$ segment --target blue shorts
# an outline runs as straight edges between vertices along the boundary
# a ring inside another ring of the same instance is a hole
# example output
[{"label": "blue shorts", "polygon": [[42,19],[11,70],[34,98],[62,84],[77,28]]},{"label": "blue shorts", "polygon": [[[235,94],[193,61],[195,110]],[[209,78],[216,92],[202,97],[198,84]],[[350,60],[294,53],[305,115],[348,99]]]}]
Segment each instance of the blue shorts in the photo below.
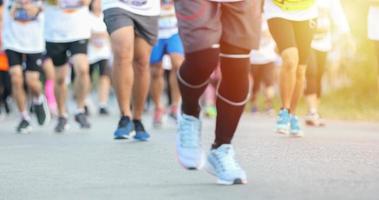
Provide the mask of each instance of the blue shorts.
[{"label": "blue shorts", "polygon": [[153,47],[150,59],[150,64],[156,64],[162,62],[163,58],[164,55],[169,54],[178,53],[176,54],[184,55],[184,50],[182,42],[180,38],[179,34],[176,34],[167,39],[159,39],[154,47]]}]

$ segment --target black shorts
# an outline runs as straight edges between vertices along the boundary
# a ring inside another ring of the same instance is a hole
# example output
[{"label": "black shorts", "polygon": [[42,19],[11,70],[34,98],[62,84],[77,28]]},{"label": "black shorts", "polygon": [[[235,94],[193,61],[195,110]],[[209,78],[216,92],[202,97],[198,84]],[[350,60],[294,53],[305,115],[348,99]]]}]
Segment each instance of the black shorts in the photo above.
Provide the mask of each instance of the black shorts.
[{"label": "black shorts", "polygon": [[11,50],[7,50],[5,51],[8,59],[9,66],[11,67],[19,65],[20,66],[24,66],[26,71],[36,71],[40,72],[41,71],[42,59],[42,53],[27,54],[21,53]]},{"label": "black shorts", "polygon": [[89,69],[90,77],[92,77],[92,75],[96,69],[97,68],[98,68],[100,76],[109,76],[110,78],[110,72],[111,72],[109,64],[109,60],[105,59],[104,59],[90,65],[90,71]]},{"label": "black shorts", "polygon": [[286,49],[293,47],[298,48],[299,56],[299,64],[303,65],[307,64],[311,48],[311,44],[313,37],[314,30],[316,25],[314,20],[299,21],[292,21],[281,18],[273,18],[268,20],[269,28],[273,38],[276,42],[278,48],[281,53]]},{"label": "black shorts", "polygon": [[82,40],[74,41],[75,42],[62,43],[46,42],[46,47],[48,58],[49,56],[52,60],[54,65],[55,66],[57,67],[62,66],[68,62],[70,56],[73,56],[77,54],[87,54],[87,48],[88,42],[87,38]]}]

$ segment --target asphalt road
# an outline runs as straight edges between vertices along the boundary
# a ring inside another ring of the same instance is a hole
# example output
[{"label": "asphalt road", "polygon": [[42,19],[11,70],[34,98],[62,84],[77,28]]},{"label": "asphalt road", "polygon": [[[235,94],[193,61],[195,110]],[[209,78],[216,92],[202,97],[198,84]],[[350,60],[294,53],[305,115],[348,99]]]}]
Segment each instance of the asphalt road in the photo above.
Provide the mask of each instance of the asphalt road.
[{"label": "asphalt road", "polygon": [[[205,199],[209,200],[230,199],[278,199],[305,200],[309,199],[352,200],[379,200],[379,124],[329,121],[326,128],[306,128],[306,137],[302,139],[284,137],[273,133],[274,119],[245,114],[234,142],[238,158],[248,174],[249,184],[242,186],[220,186],[215,184],[216,179],[203,171],[194,172],[186,171],[177,164],[175,156],[175,126],[171,122],[159,130],[151,129],[150,116],[146,117],[149,129],[152,134],[152,141],[145,143],[130,141],[113,141],[112,134],[118,119],[117,114],[108,117],[91,116],[93,127],[90,131],[79,130],[71,118],[71,129],[65,134],[57,135],[52,132],[55,121],[47,127],[35,127],[33,133],[28,135],[15,135],[16,116],[0,121],[0,200],[55,199],[93,199],[168,200],[196,200]],[[208,149],[213,137],[214,124],[212,120],[205,120],[203,133],[204,147]]]}]

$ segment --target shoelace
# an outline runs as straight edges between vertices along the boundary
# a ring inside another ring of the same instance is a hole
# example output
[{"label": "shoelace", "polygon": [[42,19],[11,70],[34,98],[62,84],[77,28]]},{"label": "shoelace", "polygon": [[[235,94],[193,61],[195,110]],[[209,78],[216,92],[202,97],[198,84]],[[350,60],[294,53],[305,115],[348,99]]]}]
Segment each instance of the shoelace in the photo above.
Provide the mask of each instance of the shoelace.
[{"label": "shoelace", "polygon": [[289,116],[287,116],[284,112],[280,112],[278,118],[278,122],[281,123],[288,123],[289,119],[288,121]]},{"label": "shoelace", "polygon": [[[230,148],[225,148],[221,149],[217,149],[215,153],[218,164],[222,171],[226,171],[237,170],[241,169],[240,165],[238,164],[234,158],[234,154],[232,149]],[[219,168],[218,170],[220,170]]]},{"label": "shoelace", "polygon": [[291,121],[291,127],[297,129],[299,129],[300,128],[299,123],[297,118],[292,118]]},{"label": "shoelace", "polygon": [[134,124],[136,132],[137,131],[143,131],[144,133],[145,130],[143,124],[139,122],[138,122]]},{"label": "shoelace", "polygon": [[199,144],[198,143],[199,139],[199,135],[197,134],[192,134],[191,132],[195,131],[198,132],[199,127],[194,123],[197,123],[189,119],[182,119],[179,128],[181,145],[186,148],[197,148]]}]

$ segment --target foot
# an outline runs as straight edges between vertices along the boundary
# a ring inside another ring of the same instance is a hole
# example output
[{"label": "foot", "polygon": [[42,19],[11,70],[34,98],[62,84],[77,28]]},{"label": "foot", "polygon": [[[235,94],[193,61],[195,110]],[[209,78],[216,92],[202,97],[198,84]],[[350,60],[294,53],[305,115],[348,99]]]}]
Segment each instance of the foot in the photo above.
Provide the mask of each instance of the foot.
[{"label": "foot", "polygon": [[134,139],[140,141],[147,141],[150,137],[150,136],[145,129],[141,121],[139,120],[133,120],[134,127],[135,133]]},{"label": "foot", "polygon": [[109,114],[109,110],[105,107],[101,107],[99,110],[99,115],[104,116],[108,116]]},{"label": "foot", "polygon": [[291,114],[290,121],[290,135],[294,137],[303,137],[304,135],[302,129],[301,129],[299,120],[297,116],[292,116]]},{"label": "foot", "polygon": [[16,131],[17,129],[17,133],[26,134],[32,133],[31,132],[32,128],[30,122],[28,120],[22,119],[18,125]]},{"label": "foot", "polygon": [[119,121],[118,126],[115,132],[114,133],[114,139],[118,140],[123,139],[129,139],[130,134],[133,130],[133,124],[129,117],[124,117],[126,116],[122,117],[121,118]]},{"label": "foot", "polygon": [[90,114],[89,108],[86,104],[84,107],[84,114],[87,116],[91,115]]},{"label": "foot", "polygon": [[283,109],[279,112],[278,117],[276,124],[276,132],[280,134],[283,134],[288,135],[290,131],[290,115],[288,111],[289,110]]},{"label": "foot", "polygon": [[177,121],[178,115],[178,107],[176,106],[171,106],[169,114],[169,117],[174,120]]},{"label": "foot", "polygon": [[258,112],[259,111],[257,106],[253,106],[251,109],[251,113],[253,114],[257,114]]},{"label": "foot", "polygon": [[75,115],[75,121],[79,124],[80,128],[85,129],[89,129],[91,126],[92,125],[88,122],[87,115],[84,113],[79,113]]},{"label": "foot", "polygon": [[215,106],[206,106],[205,109],[205,116],[209,118],[216,118],[217,114],[217,110]]},{"label": "foot", "polygon": [[50,112],[46,101],[45,98],[41,104],[33,104],[33,110],[35,114],[39,125],[41,125],[41,126],[46,124],[50,121],[51,117]]},{"label": "foot", "polygon": [[68,121],[66,117],[58,117],[58,123],[55,128],[55,132],[57,133],[61,133],[68,129]]},{"label": "foot", "polygon": [[310,113],[305,117],[305,121],[308,126],[314,126],[318,127],[325,126],[325,124],[318,113]]},{"label": "foot", "polygon": [[266,108],[265,114],[270,117],[274,117],[275,115],[276,114],[274,109],[272,108],[268,108],[267,110]]},{"label": "foot", "polygon": [[154,112],[153,123],[154,128],[158,128],[162,127],[163,123],[164,109],[162,108],[156,108]]},{"label": "foot", "polygon": [[185,168],[191,170],[196,170],[202,168],[204,163],[204,155],[202,150],[201,141],[201,123],[199,119],[185,114],[181,114],[183,116],[179,117],[177,134],[176,139],[176,149],[179,163]]},{"label": "foot", "polygon": [[207,171],[218,178],[217,183],[225,185],[242,184],[247,184],[247,179],[245,171],[243,170],[234,158],[235,154],[232,145],[228,144],[224,144],[216,149],[212,149],[209,154],[207,160]]}]

